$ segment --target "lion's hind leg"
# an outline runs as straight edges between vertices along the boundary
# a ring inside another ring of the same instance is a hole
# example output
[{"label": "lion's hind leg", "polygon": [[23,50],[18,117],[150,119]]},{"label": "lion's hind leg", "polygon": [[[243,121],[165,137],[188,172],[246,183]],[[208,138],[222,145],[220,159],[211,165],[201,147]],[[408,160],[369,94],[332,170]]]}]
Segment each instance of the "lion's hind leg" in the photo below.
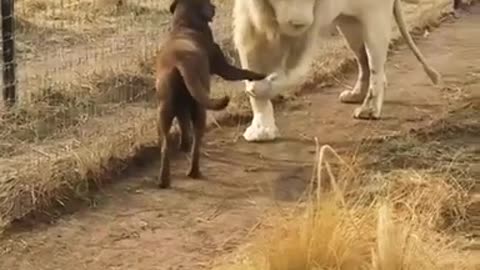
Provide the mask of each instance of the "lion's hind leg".
[{"label": "lion's hind leg", "polygon": [[355,55],[355,57],[358,67],[358,76],[354,88],[351,90],[344,90],[339,97],[340,101],[344,103],[361,103],[365,98],[368,92],[370,77],[370,70],[368,57],[364,41],[363,28],[361,24],[357,19],[348,17],[340,17],[337,24],[349,47]]},{"label": "lion's hind leg", "polygon": [[368,91],[362,105],[354,111],[354,117],[361,119],[379,119],[381,115],[384,99],[386,82],[385,67],[391,34],[391,13],[383,12],[379,9],[374,13],[364,18],[365,31],[363,31],[365,43],[368,51],[370,71],[370,81]]}]

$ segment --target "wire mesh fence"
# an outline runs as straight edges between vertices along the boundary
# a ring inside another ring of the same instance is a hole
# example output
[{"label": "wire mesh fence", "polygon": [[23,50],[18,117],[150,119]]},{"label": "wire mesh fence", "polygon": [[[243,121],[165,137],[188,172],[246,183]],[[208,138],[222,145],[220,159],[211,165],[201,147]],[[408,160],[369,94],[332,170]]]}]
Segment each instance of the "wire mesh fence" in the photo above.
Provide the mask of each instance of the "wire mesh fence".
[{"label": "wire mesh fence", "polygon": [[[2,66],[5,72],[2,81],[3,99],[10,102],[3,102],[0,106],[0,157],[16,152],[22,143],[40,142],[46,139],[58,138],[92,118],[114,113],[126,104],[133,105],[140,101],[147,101],[152,89],[150,71],[144,63],[148,62],[169,26],[168,0],[141,0],[137,1],[121,0],[2,0],[2,23],[3,35],[2,48],[15,45],[14,51],[5,50]],[[13,99],[17,100],[15,108],[8,109],[3,105],[13,103]],[[9,74],[16,70],[16,79]],[[14,31],[8,34],[10,24]]]},{"label": "wire mesh fence", "polygon": [[[112,126],[92,126],[96,119],[121,115],[124,111],[144,109],[152,109],[155,102],[152,70],[151,65],[153,56],[169,28],[170,22],[169,6],[172,0],[4,0],[2,4],[2,13],[8,13],[3,20],[2,29],[6,28],[9,19],[15,30],[3,39],[2,46],[15,44],[14,53],[2,63],[3,69],[16,70],[16,77],[2,81],[4,100],[16,100],[15,106],[9,109],[4,105],[13,103],[0,102],[0,159],[27,154],[32,155],[31,148],[38,150],[41,145],[65,144],[80,137],[80,133],[109,130]],[[213,26],[217,40],[231,41],[231,6],[233,1],[214,1],[219,9]],[[3,8],[3,3],[10,3],[11,7]]]},{"label": "wire mesh fence", "polygon": [[3,100],[6,106],[10,106],[14,104],[16,100],[16,89],[15,66],[15,55],[14,32],[15,31],[14,24],[14,0],[6,0],[1,3],[2,31],[2,58],[4,63],[3,67],[2,86],[3,84],[2,95]]},{"label": "wire mesh fence", "polygon": [[17,43],[17,57],[19,73],[18,81],[22,89],[22,98],[28,97],[35,88],[48,85],[52,82],[70,82],[78,77],[126,66],[138,57],[154,47],[158,36],[167,26],[167,1],[153,1],[97,0],[16,0],[16,28],[15,35]]},{"label": "wire mesh fence", "polygon": [[[0,203],[0,227],[13,219],[20,218],[31,210],[48,204],[56,192],[70,191],[79,192],[76,185],[110,177],[111,172],[120,172],[124,167],[126,162],[142,148],[156,142],[154,84],[152,58],[169,28],[170,22],[169,6],[172,0],[3,0],[2,4],[7,2],[14,3],[14,14],[7,14],[15,29],[1,46],[14,42],[15,46],[14,55],[2,63],[2,67],[15,66],[16,103],[12,107],[5,106],[0,97]],[[213,27],[217,40],[230,42],[232,1],[214,0],[218,8]],[[6,25],[3,20],[2,29],[7,29]],[[231,44],[224,48],[234,49]],[[2,87],[9,85],[3,80]],[[11,11],[10,7],[1,11]]]}]

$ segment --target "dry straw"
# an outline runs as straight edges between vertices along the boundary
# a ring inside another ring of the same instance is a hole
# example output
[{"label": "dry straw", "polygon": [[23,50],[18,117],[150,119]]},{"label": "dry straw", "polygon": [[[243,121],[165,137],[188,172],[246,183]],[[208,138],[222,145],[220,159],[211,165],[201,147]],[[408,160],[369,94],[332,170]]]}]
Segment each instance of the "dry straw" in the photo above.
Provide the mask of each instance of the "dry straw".
[{"label": "dry straw", "polygon": [[[459,241],[426,225],[425,221],[433,219],[438,216],[439,209],[436,205],[428,209],[424,208],[420,213],[415,210],[415,198],[405,196],[400,199],[395,193],[377,194],[373,200],[365,200],[359,195],[355,199],[347,198],[332,172],[331,166],[326,157],[326,153],[330,153],[345,166],[349,166],[329,145],[319,147],[317,143],[317,160],[316,189],[305,210],[301,215],[296,214],[287,219],[274,217],[266,223],[276,224],[260,232],[257,240],[238,257],[232,265],[218,267],[217,270],[233,269],[254,270],[317,270],[330,269],[355,270],[359,269],[378,270],[437,270],[478,269],[473,256],[466,252],[460,250]],[[320,172],[324,167],[330,180],[331,191],[324,191],[324,178]],[[413,211],[406,213],[398,210],[395,206],[400,203]],[[450,194],[442,193],[435,198],[443,200],[450,198]],[[445,189],[443,192],[452,192],[452,189]],[[354,183],[348,182],[344,187]],[[417,192],[413,188],[410,192]],[[436,189],[431,191],[442,192]]]}]

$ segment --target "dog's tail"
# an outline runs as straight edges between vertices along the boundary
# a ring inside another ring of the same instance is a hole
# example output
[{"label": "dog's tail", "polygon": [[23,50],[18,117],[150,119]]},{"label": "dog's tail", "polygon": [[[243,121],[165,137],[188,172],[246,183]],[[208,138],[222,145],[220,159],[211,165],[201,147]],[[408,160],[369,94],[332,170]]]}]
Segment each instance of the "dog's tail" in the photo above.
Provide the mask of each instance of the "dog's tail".
[{"label": "dog's tail", "polygon": [[[178,69],[191,96],[199,103],[207,109],[210,110],[221,110],[227,107],[229,103],[230,99],[227,95],[221,98],[210,98],[208,94],[210,85],[210,76],[208,67],[196,66],[194,62],[198,61],[194,61],[189,63],[182,63],[177,66],[177,70]],[[208,65],[208,61],[199,61],[204,62]]]},{"label": "dog's tail", "polygon": [[[416,45],[407,29],[403,15],[400,0],[395,0],[393,14],[394,12],[394,17],[396,21],[401,34],[406,40],[407,44],[414,54],[419,62],[421,63],[426,73],[433,83],[434,84],[439,84],[441,81],[441,76],[433,67],[428,64],[423,55],[420,51]],[[414,1],[409,1],[412,2]]]}]

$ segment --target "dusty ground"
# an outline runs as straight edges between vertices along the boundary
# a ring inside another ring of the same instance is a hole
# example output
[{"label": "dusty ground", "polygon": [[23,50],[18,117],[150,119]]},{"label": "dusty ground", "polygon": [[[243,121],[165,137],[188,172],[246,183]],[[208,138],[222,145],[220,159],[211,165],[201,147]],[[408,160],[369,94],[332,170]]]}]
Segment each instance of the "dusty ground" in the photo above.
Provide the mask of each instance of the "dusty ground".
[{"label": "dusty ground", "polygon": [[[353,120],[351,116],[354,105],[342,105],[336,99],[346,84],[353,85],[354,73],[339,79],[339,85],[328,89],[315,89],[293,101],[277,112],[278,124],[285,138],[275,143],[250,144],[236,138],[246,127],[216,129],[208,134],[203,152],[203,170],[208,179],[200,181],[189,180],[183,176],[187,166],[186,157],[180,155],[172,162],[174,182],[172,190],[158,190],[151,184],[159,164],[155,161],[146,167],[133,169],[117,184],[96,194],[89,207],[63,217],[51,224],[35,224],[34,228],[26,224],[19,224],[0,241],[0,269],[140,269],[201,269],[208,266],[212,258],[229,252],[246,241],[264,213],[273,209],[276,204],[293,204],[302,192],[310,176],[315,147],[313,138],[317,136],[321,144],[330,144],[347,156],[352,155],[363,139],[373,136],[391,135],[414,128],[424,127],[443,118],[451,118],[450,110],[464,103],[463,97],[474,96],[478,104],[480,85],[480,28],[480,6],[475,6],[470,14],[453,24],[446,23],[428,38],[418,43],[427,58],[442,73],[449,88],[442,90],[432,87],[410,51],[403,46],[393,54],[388,63],[389,90],[382,120],[371,122]],[[445,141],[475,156],[478,166],[478,136],[473,132],[464,132],[461,143],[450,140]],[[478,107],[473,107],[471,117],[469,125],[478,127]]]}]

